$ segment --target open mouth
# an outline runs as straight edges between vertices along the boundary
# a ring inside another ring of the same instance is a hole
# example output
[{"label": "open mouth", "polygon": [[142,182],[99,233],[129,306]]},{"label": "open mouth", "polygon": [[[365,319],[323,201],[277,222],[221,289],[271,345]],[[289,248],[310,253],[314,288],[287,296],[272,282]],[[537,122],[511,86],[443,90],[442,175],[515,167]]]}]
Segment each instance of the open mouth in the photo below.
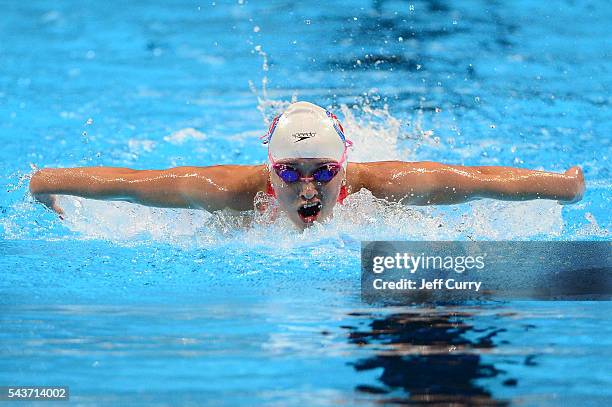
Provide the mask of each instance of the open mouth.
[{"label": "open mouth", "polygon": [[315,221],[319,214],[321,210],[322,206],[321,202],[311,202],[313,203],[308,203],[302,206],[298,209],[298,213],[303,222],[307,223],[311,223]]}]

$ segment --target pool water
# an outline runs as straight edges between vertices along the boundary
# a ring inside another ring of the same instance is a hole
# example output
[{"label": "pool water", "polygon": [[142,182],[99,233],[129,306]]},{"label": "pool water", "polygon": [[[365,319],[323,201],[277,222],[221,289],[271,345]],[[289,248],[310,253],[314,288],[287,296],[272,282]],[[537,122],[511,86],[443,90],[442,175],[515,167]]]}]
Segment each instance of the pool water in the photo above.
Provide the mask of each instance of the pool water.
[{"label": "pool water", "polygon": [[[2,2],[0,38],[0,238],[0,385],[68,385],[72,401],[87,405],[106,404],[349,405],[426,403],[554,405],[609,405],[612,401],[611,302],[510,301],[479,304],[384,307],[363,303],[359,297],[361,240],[610,240],[612,184],[610,170],[612,55],[609,27],[612,9],[606,1],[539,3],[523,1],[490,4],[484,1],[336,2],[320,7],[305,2],[263,1],[130,2],[110,7],[106,2]],[[188,165],[263,163],[267,152],[258,141],[270,119],[292,100],[306,100],[334,109],[355,145],[350,160],[430,160],[469,165],[504,165],[558,171],[581,164],[588,186],[582,202],[566,207],[551,201],[512,203],[484,200],[456,206],[419,208],[391,205],[374,199],[366,190],[349,197],[330,222],[299,233],[285,219],[242,226],[244,219],[228,213],[147,208],[135,205],[61,197],[65,222],[32,201],[26,189],[33,168],[105,165],[144,169]]]}]

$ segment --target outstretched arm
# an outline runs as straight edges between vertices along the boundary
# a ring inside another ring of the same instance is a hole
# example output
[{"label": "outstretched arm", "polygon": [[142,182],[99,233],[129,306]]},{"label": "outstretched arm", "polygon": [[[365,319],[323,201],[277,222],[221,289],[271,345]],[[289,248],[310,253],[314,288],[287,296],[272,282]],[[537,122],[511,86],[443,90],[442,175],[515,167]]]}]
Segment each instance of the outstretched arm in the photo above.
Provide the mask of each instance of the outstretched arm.
[{"label": "outstretched arm", "polygon": [[417,205],[442,204],[451,204],[460,203],[480,198],[490,198],[504,200],[552,199],[567,203],[580,201],[584,192],[584,179],[580,167],[572,167],[563,174],[507,167],[483,166],[473,167],[448,165],[432,162],[418,162],[414,163],[393,161],[383,162],[352,164],[355,170],[352,185],[358,189],[367,188],[377,197]]},{"label": "outstretched arm", "polygon": [[205,209],[210,211],[227,208],[238,210],[253,209],[253,199],[258,190],[264,190],[266,179],[265,166],[253,166],[229,165],[227,166],[195,167],[180,167],[163,170],[134,170],[126,168],[104,167],[57,168],[39,170],[32,177],[30,184],[30,191],[35,198],[57,212],[62,213],[53,195],[71,195],[94,199],[126,201],[156,207],[189,208]]}]

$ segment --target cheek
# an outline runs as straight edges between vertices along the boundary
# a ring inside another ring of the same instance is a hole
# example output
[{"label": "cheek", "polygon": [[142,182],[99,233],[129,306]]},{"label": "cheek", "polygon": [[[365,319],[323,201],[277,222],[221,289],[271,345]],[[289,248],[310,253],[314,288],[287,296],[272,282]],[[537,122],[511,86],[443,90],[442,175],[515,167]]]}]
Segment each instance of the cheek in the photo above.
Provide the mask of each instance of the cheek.
[{"label": "cheek", "polygon": [[339,196],[340,191],[341,183],[334,180],[323,187],[321,192],[324,196],[327,203],[332,203],[336,201],[338,196]]},{"label": "cheek", "polygon": [[277,200],[281,203],[285,203],[292,202],[295,198],[296,193],[291,186],[285,184],[273,183],[273,187]]}]

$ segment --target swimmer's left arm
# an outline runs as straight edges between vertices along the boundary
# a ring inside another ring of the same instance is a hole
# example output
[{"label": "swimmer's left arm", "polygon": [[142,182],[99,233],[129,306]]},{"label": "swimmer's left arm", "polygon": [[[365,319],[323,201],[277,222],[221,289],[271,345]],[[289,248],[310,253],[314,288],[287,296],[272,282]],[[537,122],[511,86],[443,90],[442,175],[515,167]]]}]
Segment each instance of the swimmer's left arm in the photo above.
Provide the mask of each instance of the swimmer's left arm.
[{"label": "swimmer's left arm", "polygon": [[[413,205],[454,204],[481,198],[490,198],[504,200],[516,200],[547,199],[557,200],[563,203],[574,203],[581,199],[585,190],[583,173],[580,167],[571,167],[564,174],[508,167],[484,166],[457,166],[431,162],[408,162],[389,161],[385,162],[352,164],[355,171],[352,179],[355,187],[368,189],[377,197]],[[349,170],[349,184],[351,179]]]}]

